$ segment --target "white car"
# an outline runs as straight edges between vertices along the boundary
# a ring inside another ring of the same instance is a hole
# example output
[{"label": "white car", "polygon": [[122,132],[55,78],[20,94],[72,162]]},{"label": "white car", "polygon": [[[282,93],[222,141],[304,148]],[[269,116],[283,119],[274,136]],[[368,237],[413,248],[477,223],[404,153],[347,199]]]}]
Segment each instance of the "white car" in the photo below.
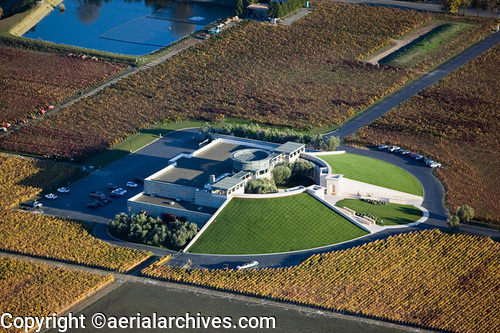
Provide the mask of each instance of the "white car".
[{"label": "white car", "polygon": [[396,150],[401,148],[398,146],[392,146],[388,148],[390,152],[394,152]]},{"label": "white car", "polygon": [[379,144],[378,149],[383,150],[381,149],[386,149],[389,147],[386,145],[380,145]]},{"label": "white car", "polygon": [[46,193],[45,198],[50,199],[52,200],[57,199],[57,195],[56,195],[52,193],[48,193],[50,194],[47,194]]},{"label": "white car", "polygon": [[111,192],[119,196],[122,196],[127,193],[127,190],[126,190],[122,188],[118,188],[114,190]]},{"label": "white car", "polygon": [[442,167],[441,166],[441,164],[437,162],[434,162],[434,161],[428,165],[432,168]]},{"label": "white car", "polygon": [[134,182],[130,181],[128,182],[127,182],[126,186],[129,187],[134,188],[139,187],[137,186],[139,185]]},{"label": "white car", "polygon": [[62,188],[58,188],[57,191],[60,193],[69,193],[70,190],[64,187],[60,187]]}]

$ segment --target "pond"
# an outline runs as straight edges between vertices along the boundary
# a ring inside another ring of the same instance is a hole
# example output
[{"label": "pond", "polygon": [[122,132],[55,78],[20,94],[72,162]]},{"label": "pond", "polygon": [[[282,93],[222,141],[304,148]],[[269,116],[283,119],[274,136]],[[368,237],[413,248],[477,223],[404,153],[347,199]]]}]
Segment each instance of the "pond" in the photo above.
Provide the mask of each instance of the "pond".
[{"label": "pond", "polygon": [[234,7],[206,2],[192,2],[178,1],[172,2],[149,0],[130,1],[126,0],[64,0],[66,10],[62,11],[57,8],[43,19],[22,37],[44,40],[60,44],[65,44],[104,51],[129,55],[144,55],[170,44],[218,19],[234,15]]}]

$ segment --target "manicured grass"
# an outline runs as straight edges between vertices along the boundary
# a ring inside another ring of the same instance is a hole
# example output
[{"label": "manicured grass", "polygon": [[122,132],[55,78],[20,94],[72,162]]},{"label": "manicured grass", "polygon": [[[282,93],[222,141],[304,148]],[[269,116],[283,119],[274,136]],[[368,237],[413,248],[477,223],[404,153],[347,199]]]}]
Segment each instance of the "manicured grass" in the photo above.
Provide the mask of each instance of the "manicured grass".
[{"label": "manicured grass", "polygon": [[354,154],[344,153],[346,154],[336,154],[319,156],[330,165],[334,174],[343,174],[346,178],[379,186],[419,196],[423,196],[423,189],[421,184],[413,175],[402,169],[389,163],[372,158]]},{"label": "manicured grass", "polygon": [[335,206],[342,207],[347,207],[359,213],[369,213],[374,215],[378,218],[376,223],[379,224],[381,220],[385,221],[383,225],[392,225],[405,224],[417,221],[423,216],[423,212],[414,206],[390,203],[386,205],[377,205],[369,203],[356,199],[345,199],[337,202]]},{"label": "manicured grass", "polygon": [[131,151],[134,152],[138,150],[162,136],[167,134],[173,131],[185,128],[198,127],[202,126],[205,123],[198,121],[184,121],[186,122],[168,123],[154,126],[140,130],[137,134],[132,136],[118,144],[106,150],[96,154],[84,161],[83,165],[87,167],[90,166],[97,168],[106,166],[128,155]]},{"label": "manicured grass", "polygon": [[431,54],[437,49],[451,42],[459,36],[466,33],[466,31],[472,28],[472,25],[464,23],[449,22],[443,21],[446,23],[435,28],[406,46],[380,60],[379,63],[401,66],[410,67],[416,64],[424,56]]},{"label": "manicured grass", "polygon": [[212,224],[200,237],[188,252],[201,253],[224,254],[252,254],[282,252],[306,249],[338,243],[363,236],[367,233],[339,215],[308,194],[301,194],[279,198],[253,199],[233,198]]}]

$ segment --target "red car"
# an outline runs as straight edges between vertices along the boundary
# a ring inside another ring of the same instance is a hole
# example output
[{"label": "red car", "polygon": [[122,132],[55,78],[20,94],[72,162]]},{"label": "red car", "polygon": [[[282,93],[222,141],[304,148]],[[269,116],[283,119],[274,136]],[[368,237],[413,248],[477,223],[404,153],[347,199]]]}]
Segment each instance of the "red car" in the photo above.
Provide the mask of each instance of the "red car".
[{"label": "red car", "polygon": [[44,114],[48,111],[45,110],[42,110],[38,113],[43,114]]}]

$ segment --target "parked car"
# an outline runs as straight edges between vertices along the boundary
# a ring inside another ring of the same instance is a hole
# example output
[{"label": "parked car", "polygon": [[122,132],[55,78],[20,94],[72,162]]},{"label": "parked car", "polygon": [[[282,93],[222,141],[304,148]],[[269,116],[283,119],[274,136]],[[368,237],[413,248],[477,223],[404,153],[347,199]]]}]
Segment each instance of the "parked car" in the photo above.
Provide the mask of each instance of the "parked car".
[{"label": "parked car", "polygon": [[388,148],[390,152],[394,152],[396,150],[401,148],[397,146],[392,146]]},{"label": "parked car", "polygon": [[416,160],[422,160],[424,157],[421,155],[417,154],[414,158]]},{"label": "parked car", "polygon": [[122,196],[127,193],[127,190],[126,190],[122,188],[118,188],[114,190],[110,193],[114,194],[112,193],[119,195],[117,196]]},{"label": "parked car", "polygon": [[112,183],[108,183],[107,186],[107,188],[111,190],[115,190],[117,187],[118,186]]},{"label": "parked car", "polygon": [[382,150],[383,149],[388,149],[388,146],[386,145],[380,145],[379,144],[378,149]]},{"label": "parked car", "polygon": [[144,183],[144,179],[141,177],[135,177],[133,180],[133,182],[137,184],[141,184]]},{"label": "parked car", "polygon": [[113,198],[117,198],[121,196],[121,195],[116,192],[112,191],[114,192],[111,192],[109,196]]},{"label": "parked car", "polygon": [[30,202],[20,203],[20,206],[36,208],[39,208],[43,206],[42,203],[41,203],[37,201],[32,201],[34,202]]},{"label": "parked car", "polygon": [[441,164],[437,162],[434,161],[430,164],[428,165],[432,168],[442,167],[441,166]]},{"label": "parked car", "polygon": [[401,149],[400,154],[405,155],[409,155],[410,153],[410,152],[406,150],[402,150]]},{"label": "parked car", "polygon": [[48,108],[49,110],[53,110],[55,107],[52,105],[51,104]]},{"label": "parked car", "polygon": [[45,110],[40,110],[39,114],[40,113],[42,115],[48,112]]},{"label": "parked car", "polygon": [[106,196],[105,194],[99,191],[95,191],[97,192],[90,192],[90,196],[96,198],[101,198]]},{"label": "parked car", "polygon": [[108,197],[105,197],[98,200],[105,204],[108,204],[112,202],[112,199]]},{"label": "parked car", "polygon": [[94,202],[92,203],[90,203],[86,205],[88,207],[86,208],[91,208],[93,209],[98,208],[98,205]]},{"label": "parked car", "polygon": [[60,193],[69,193],[70,190],[64,187],[60,187],[62,188],[58,188],[57,191]]},{"label": "parked car", "polygon": [[130,181],[128,182],[127,182],[126,186],[129,187],[134,188],[138,187],[138,184],[135,183],[131,181]]},{"label": "parked car", "polygon": [[7,128],[5,127],[0,127],[0,131],[5,132],[7,131]]},{"label": "parked car", "polygon": [[104,203],[98,200],[94,202],[98,207],[103,207],[104,205]]},{"label": "parked car", "polygon": [[50,194],[46,194],[45,197],[45,198],[53,200],[57,199],[57,195],[56,195],[52,193],[48,193]]}]

